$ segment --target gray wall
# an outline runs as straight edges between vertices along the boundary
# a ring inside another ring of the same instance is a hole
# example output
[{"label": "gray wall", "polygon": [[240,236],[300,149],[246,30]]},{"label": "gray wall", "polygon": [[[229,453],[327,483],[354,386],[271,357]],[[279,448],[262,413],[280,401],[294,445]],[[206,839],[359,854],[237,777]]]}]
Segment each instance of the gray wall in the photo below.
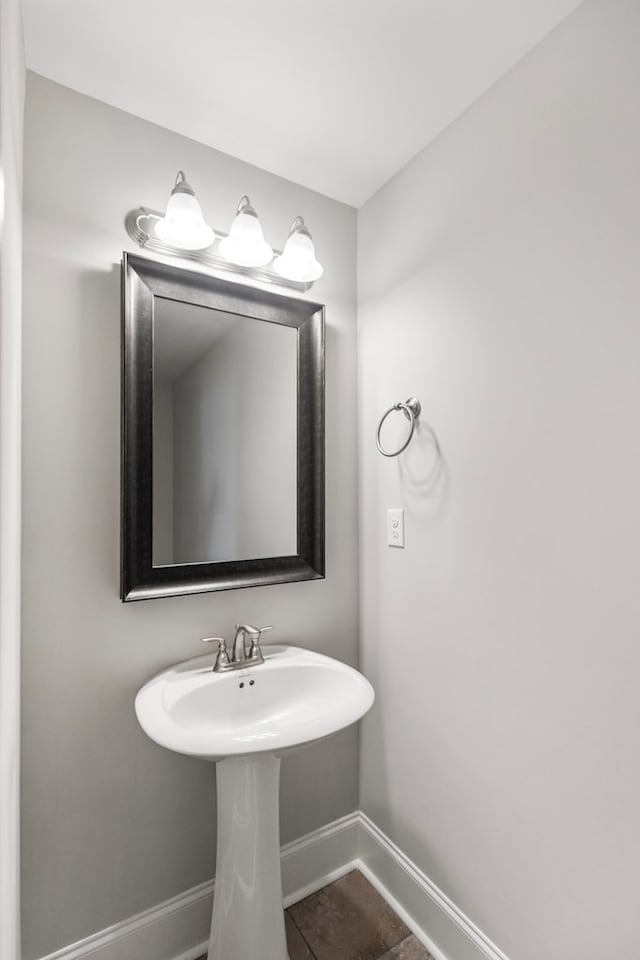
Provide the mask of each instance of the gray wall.
[{"label": "gray wall", "polygon": [[2,537],[0,552],[0,956],[5,960],[18,960],[20,953],[19,920],[19,840],[20,700],[20,589],[21,417],[22,281],[22,169],[25,68],[19,0],[0,0],[0,530]]},{"label": "gray wall", "polygon": [[[24,534],[24,844],[24,958],[30,960],[153,905],[211,876],[214,862],[214,767],[172,754],[152,744],[138,728],[133,711],[134,693],[146,679],[171,663],[199,653],[199,636],[230,632],[235,620],[275,624],[274,641],[299,643],[354,663],[357,651],[355,428],[355,210],[337,203],[31,74],[27,89],[25,191]],[[184,167],[213,225],[226,229],[245,190],[256,205],[268,238],[279,247],[295,214],[302,213],[313,230],[326,273],[312,294],[327,305],[327,580],[128,604],[119,601],[120,263],[122,248],[133,249],[122,226],[125,213],[138,205],[163,206],[177,169]],[[351,731],[288,759],[283,770],[282,837],[285,842],[354,809],[357,802],[357,734]]]},{"label": "gray wall", "polygon": [[[513,960],[589,960],[640,956],[637,897],[640,856],[639,773],[640,572],[640,325],[638,321],[640,233],[640,4],[635,0],[587,2],[359,211],[360,521],[362,666],[378,691],[376,706],[362,729],[361,806]],[[416,393],[443,446],[444,465],[433,470],[433,446],[424,427],[404,458],[384,461],[374,447],[376,421],[385,406]],[[406,550],[391,550],[384,546],[384,510],[398,505],[406,510]]]}]

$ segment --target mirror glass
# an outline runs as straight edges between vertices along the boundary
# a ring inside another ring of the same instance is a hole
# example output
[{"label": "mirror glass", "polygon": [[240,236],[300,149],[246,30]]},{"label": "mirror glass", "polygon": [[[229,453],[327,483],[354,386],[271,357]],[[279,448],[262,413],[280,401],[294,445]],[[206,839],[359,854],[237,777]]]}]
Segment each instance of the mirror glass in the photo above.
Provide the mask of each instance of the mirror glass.
[{"label": "mirror glass", "polygon": [[296,554],[297,539],[296,425],[297,421],[297,332],[294,327],[156,296],[153,319],[153,566],[255,559]]}]

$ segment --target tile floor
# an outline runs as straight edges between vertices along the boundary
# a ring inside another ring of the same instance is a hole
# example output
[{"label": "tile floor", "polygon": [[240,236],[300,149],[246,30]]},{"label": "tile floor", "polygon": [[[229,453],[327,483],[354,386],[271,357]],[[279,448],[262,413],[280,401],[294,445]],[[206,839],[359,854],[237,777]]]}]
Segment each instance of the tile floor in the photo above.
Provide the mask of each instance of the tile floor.
[{"label": "tile floor", "polygon": [[432,960],[430,955],[378,893],[359,871],[355,870],[290,907],[285,913],[289,960]]}]

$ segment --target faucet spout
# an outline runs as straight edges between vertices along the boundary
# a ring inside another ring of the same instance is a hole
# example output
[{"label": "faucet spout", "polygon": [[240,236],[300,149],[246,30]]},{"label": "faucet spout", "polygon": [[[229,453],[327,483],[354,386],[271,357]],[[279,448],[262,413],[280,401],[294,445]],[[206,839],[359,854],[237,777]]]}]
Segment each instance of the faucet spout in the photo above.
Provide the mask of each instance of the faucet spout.
[{"label": "faucet spout", "polygon": [[[260,637],[260,630],[249,625],[243,624],[236,624],[236,631],[232,649],[232,662],[239,663],[248,659],[251,645]],[[247,649],[247,639],[249,639],[250,646]]]},{"label": "faucet spout", "polygon": [[[260,639],[262,634],[274,628],[271,625],[260,628],[245,624],[236,624],[236,632],[231,657],[232,665],[236,666],[244,663],[249,664],[255,664],[265,662],[260,647]],[[247,641],[249,641],[249,645],[247,649]]]}]

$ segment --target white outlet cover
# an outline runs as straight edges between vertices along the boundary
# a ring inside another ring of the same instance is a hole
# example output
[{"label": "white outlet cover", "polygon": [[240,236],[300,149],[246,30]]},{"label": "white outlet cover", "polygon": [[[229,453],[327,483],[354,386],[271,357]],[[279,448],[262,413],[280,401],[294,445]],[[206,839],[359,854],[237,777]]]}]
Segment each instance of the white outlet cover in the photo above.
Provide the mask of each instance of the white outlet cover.
[{"label": "white outlet cover", "polygon": [[389,508],[387,511],[387,545],[391,547],[404,548],[404,511],[400,508]]}]

